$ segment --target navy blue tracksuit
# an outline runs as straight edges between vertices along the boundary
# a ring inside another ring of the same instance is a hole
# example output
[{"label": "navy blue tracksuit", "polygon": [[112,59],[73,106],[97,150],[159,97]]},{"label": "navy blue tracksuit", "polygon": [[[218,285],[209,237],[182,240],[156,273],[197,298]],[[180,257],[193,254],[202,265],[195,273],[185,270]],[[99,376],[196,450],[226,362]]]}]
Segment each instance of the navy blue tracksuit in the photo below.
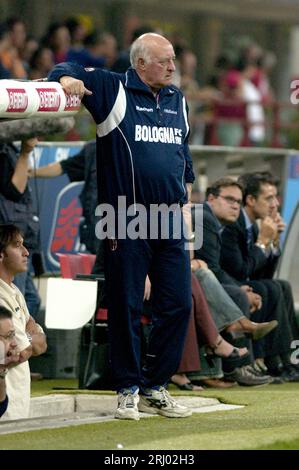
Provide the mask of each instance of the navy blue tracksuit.
[{"label": "navy blue tracksuit", "polygon": [[[175,86],[164,87],[155,97],[148,87],[131,67],[125,74],[118,74],[98,69],[86,69],[75,64],[58,64],[49,75],[49,80],[57,80],[64,75],[80,79],[93,94],[84,97],[83,102],[92,115],[97,125],[97,155],[99,202],[111,204],[117,211],[119,196],[125,196],[127,205],[137,208],[140,203],[148,210],[151,204],[176,205],[176,211],[180,211],[180,206],[187,201],[185,183],[193,183],[194,177],[187,141],[189,129],[185,99]],[[165,384],[178,368],[191,308],[191,286],[189,253],[184,250],[184,239],[173,239],[170,235],[169,239],[117,239],[117,246],[107,242],[105,265],[105,273],[107,280],[112,369],[117,390],[135,385],[148,387]],[[140,370],[140,342],[139,337],[145,278],[148,273],[151,278],[154,315],[146,365],[143,371]]]}]

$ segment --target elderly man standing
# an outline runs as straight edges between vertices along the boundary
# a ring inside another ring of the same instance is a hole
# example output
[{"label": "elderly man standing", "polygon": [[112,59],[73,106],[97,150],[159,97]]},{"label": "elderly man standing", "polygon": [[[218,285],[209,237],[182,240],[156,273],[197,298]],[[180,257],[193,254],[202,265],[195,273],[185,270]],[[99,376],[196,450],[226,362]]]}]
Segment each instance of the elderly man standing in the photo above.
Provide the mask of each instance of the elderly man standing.
[{"label": "elderly man standing", "polygon": [[16,336],[16,341],[19,352],[20,351],[18,364],[14,367],[9,368],[6,378],[7,393],[9,397],[9,403],[8,408],[4,416],[5,419],[17,419],[29,417],[30,399],[30,373],[28,360],[32,355],[36,356],[45,352],[47,347],[46,343],[46,339],[42,329],[29,314],[24,297],[19,290],[13,283],[14,276],[18,273],[27,271],[27,259],[29,254],[23,243],[23,238],[19,229],[15,225],[9,224],[2,224],[0,227],[0,305],[4,306],[11,312]]},{"label": "elderly man standing", "polygon": [[[125,219],[114,236],[112,224],[108,222],[108,236],[105,242],[105,270],[109,307],[109,329],[111,349],[111,366],[118,395],[118,407],[115,418],[139,420],[139,411],[159,414],[169,417],[187,417],[192,413],[187,407],[179,405],[166,391],[165,385],[178,368],[191,309],[191,290],[189,254],[185,251],[183,235],[176,237],[174,231],[175,220],[181,213],[181,207],[189,199],[194,176],[187,140],[189,133],[186,102],[181,92],[172,84],[175,58],[173,46],[165,37],[152,33],[148,33],[139,37],[131,46],[130,58],[132,67],[124,74],[117,74],[99,69],[83,68],[75,64],[59,64],[53,69],[48,78],[60,82],[66,93],[83,96],[83,103],[93,116],[97,126],[97,159],[99,202],[113,208],[116,213],[116,222]],[[155,314],[144,369],[140,365],[140,319],[142,310],[145,280],[148,273],[151,283]],[[128,229],[141,208],[146,211],[146,228],[141,236],[128,236]],[[157,225],[157,236],[153,236],[148,226],[152,222],[151,205],[161,206],[172,209],[159,214]],[[167,219],[169,230],[168,236],[162,235],[163,218]],[[130,211],[119,207],[119,196],[123,196]]]}]

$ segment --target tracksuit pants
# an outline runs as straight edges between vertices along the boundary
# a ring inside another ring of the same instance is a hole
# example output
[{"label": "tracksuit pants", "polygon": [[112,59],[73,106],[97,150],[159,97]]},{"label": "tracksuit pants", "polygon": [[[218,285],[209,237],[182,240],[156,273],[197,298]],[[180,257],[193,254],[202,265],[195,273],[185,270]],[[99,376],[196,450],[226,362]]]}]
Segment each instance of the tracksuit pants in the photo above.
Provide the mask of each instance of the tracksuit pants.
[{"label": "tracksuit pants", "polygon": [[[189,252],[184,249],[185,239],[163,239],[153,240],[139,239],[133,240],[128,238],[115,241],[105,240],[105,277],[107,282],[109,339],[111,348],[110,353],[112,373],[116,390],[136,386],[143,388],[150,388],[154,386],[165,385],[173,374],[177,371],[181,357],[191,309],[191,276]],[[152,327],[149,339],[145,366],[141,369],[140,346],[141,317],[143,308],[143,300],[146,275],[149,275],[151,282],[151,295],[153,310]]]}]

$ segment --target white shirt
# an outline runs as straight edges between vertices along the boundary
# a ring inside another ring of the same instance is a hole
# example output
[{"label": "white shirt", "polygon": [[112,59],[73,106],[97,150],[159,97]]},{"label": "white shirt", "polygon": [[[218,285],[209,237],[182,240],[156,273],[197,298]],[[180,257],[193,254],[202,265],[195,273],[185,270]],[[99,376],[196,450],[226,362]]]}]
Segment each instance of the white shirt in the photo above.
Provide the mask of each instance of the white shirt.
[{"label": "white shirt", "polygon": [[[30,409],[30,371],[28,361],[11,368],[10,368],[6,376],[6,386],[9,399],[8,409],[2,417],[1,420],[28,418]],[[0,278],[0,304],[9,309],[12,313],[14,326],[16,334],[16,340],[18,348],[21,351],[31,346],[26,334],[26,325],[30,317],[24,297],[17,287],[13,284],[9,285]]]},{"label": "white shirt", "polygon": [[[261,101],[261,94],[259,90],[255,87],[253,83],[246,79],[245,79],[243,83],[243,98],[247,105],[246,109],[247,111],[247,119],[250,125],[249,130],[249,136],[252,141],[257,142],[262,142],[265,138],[265,130],[264,123],[265,119],[264,110]],[[258,123],[256,125],[253,123]]]}]

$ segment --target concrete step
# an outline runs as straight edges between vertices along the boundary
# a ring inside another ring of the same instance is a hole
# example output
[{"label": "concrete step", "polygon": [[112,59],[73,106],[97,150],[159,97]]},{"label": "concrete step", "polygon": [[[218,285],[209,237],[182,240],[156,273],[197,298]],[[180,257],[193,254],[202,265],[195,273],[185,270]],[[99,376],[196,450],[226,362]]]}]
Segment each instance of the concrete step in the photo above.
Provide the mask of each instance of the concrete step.
[{"label": "concrete step", "polygon": [[[31,403],[30,418],[26,419],[10,421],[1,421],[0,428],[0,434],[8,434],[18,432],[23,432],[32,430],[58,428],[76,425],[98,423],[106,421],[114,420],[114,414],[116,409],[117,401],[116,395],[76,394],[72,395],[62,394],[54,394],[45,396],[32,398]],[[217,399],[194,396],[181,396],[176,398],[177,401],[191,408],[194,413],[198,413],[229,410],[240,408],[244,406],[222,404]],[[144,413],[141,413],[141,418],[157,416]]]}]

